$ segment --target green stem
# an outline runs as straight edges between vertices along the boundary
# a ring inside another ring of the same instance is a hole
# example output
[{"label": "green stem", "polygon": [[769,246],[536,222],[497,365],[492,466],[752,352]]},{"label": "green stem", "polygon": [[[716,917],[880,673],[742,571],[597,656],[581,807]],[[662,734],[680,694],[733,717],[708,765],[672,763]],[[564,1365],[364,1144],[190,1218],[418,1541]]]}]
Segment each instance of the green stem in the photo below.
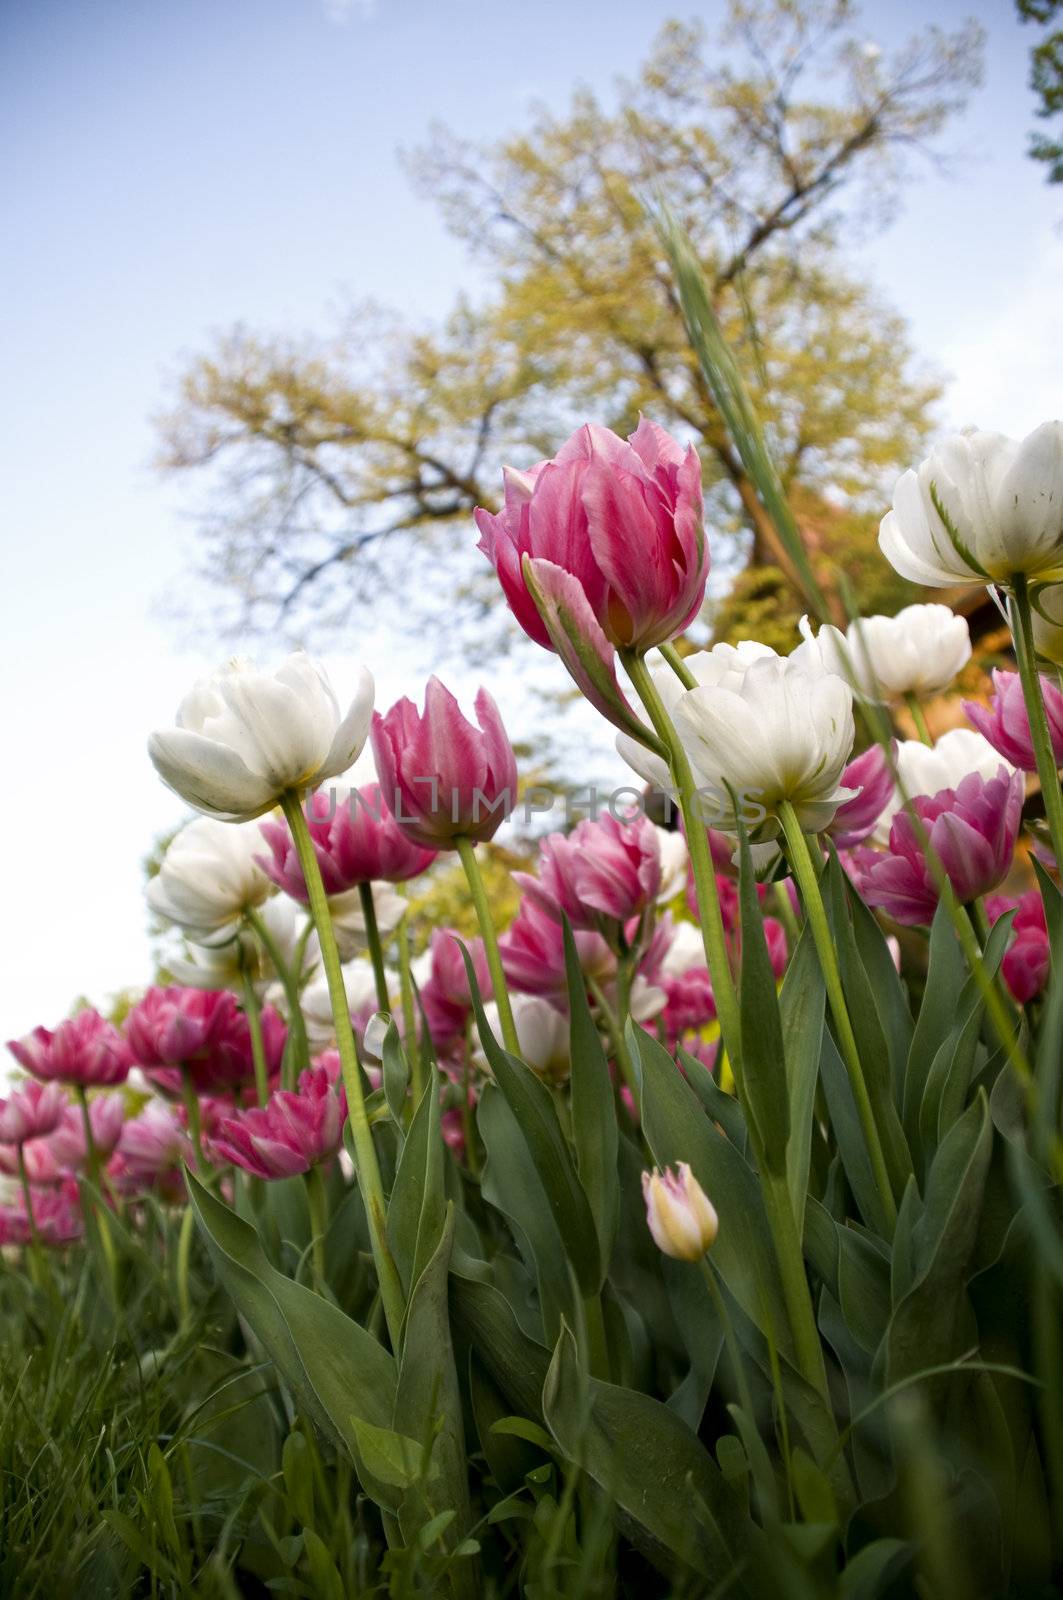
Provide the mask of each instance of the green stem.
[{"label": "green stem", "polygon": [[361,1072],[337,944],[320,869],[297,793],[287,793],[280,799],[303,872],[310,908],[319,940],[332,1009],[359,1180],[366,1211],[372,1248],[389,1335],[394,1351],[400,1350],[400,1334],[405,1307],[401,1281],[386,1238],[386,1211],[382,1180],[367,1114]]},{"label": "green stem", "polygon": [[790,954],[794,951],[801,932],[787,885],[781,881],[773,884],[776,913],[786,933]]},{"label": "green stem", "polygon": [[732,1320],[715,1273],[708,1256],[703,1256],[699,1264],[722,1328],[724,1340],[736,1385],[740,1405],[751,1423],[755,1423],[756,1418],[744,1362],[741,1354]]},{"label": "green stem", "polygon": [[289,1036],[285,1051],[282,1073],[285,1089],[293,1089],[300,1072],[309,1066],[309,1048],[300,1001],[299,976],[305,940],[299,945],[292,965],[285,961],[278,944],[266,921],[255,908],[249,908],[246,913],[246,919],[258,938],[283,987],[287,1004]]},{"label": "green stem", "polygon": [[79,1083],[74,1086],[81,1113],[86,1150],[86,1166],[88,1177],[93,1186],[98,1185],[100,1165],[99,1157],[92,1131],[88,1099],[85,1086]]},{"label": "green stem", "polygon": [[243,967],[242,974],[244,1010],[248,1023],[251,1042],[258,1106],[265,1106],[269,1098],[269,1075],[265,1054],[259,1002],[250,973]]},{"label": "green stem", "polygon": [[1063,797],[1037,667],[1027,577],[1021,574],[1013,578],[1010,610],[1017,663],[1029,720],[1032,741],[1049,832],[1058,870],[1063,873]]},{"label": "green stem", "polygon": [[33,1208],[31,1187],[25,1162],[24,1146],[21,1142],[18,1146],[18,1161],[20,1184],[27,1215],[28,1226],[34,1251],[40,1251],[40,1240]]},{"label": "green stem", "polygon": [[205,1181],[206,1167],[202,1145],[202,1131],[200,1110],[197,1093],[190,1068],[183,1064],[181,1068],[182,1088],[182,1096],[195,1156],[197,1174],[201,1181]]},{"label": "green stem", "polygon": [[789,859],[800,891],[806,917],[811,927],[842,1054],[846,1067],[875,1180],[890,1232],[896,1223],[897,1208],[885,1156],[864,1075],[859,1051],[845,997],[836,953],[811,853],[792,804],[784,800],[779,807],[779,817],[783,828]]},{"label": "green stem", "polygon": [[383,952],[371,886],[367,881],[358,884],[359,897],[365,926],[367,944],[374,975],[378,1007],[380,1011],[390,1012],[390,1004]]},{"label": "green stem", "polygon": [[914,693],[910,692],[905,695],[905,703],[914,723],[918,737],[924,745],[932,747],[934,742],[931,736],[920,702]]},{"label": "green stem", "polygon": [[673,643],[664,643],[659,648],[660,654],[675,673],[687,690],[697,687],[697,681]]},{"label": "green stem", "polygon": [[488,965],[505,1048],[511,1053],[519,1056],[520,1048],[496,935],[486,893],[472,841],[465,837],[457,837],[455,843],[466,877],[476,913]]},{"label": "green stem", "polygon": [[194,1232],[194,1211],[189,1203],[183,1213],[179,1234],[176,1261],[176,1285],[179,1316],[182,1327],[187,1325],[192,1321],[192,1302],[190,1288],[190,1269],[192,1245]]},{"label": "green stem", "polygon": [[403,1021],[403,1039],[411,1076],[411,1098],[414,1109],[419,1106],[424,1090],[424,1081],[416,1017],[416,1006],[411,967],[408,920],[408,912],[404,912],[397,931],[400,990]]},{"label": "green stem", "polygon": [[763,1162],[760,1168],[761,1189],[775,1246],[775,1253],[792,1334],[798,1367],[806,1381],[819,1393],[830,1413],[830,1399],[823,1353],[804,1264],[802,1245],[797,1230],[785,1174],[771,1172]]},{"label": "green stem", "polygon": [[695,883],[702,935],[722,1032],[723,1044],[738,1082],[741,1075],[741,1036],[738,1003],[727,951],[725,933],[706,826],[699,803],[696,784],[688,758],[642,656],[624,650],[621,659],[658,736],[666,747],[672,779],[677,791]]},{"label": "green stem", "polygon": [[305,1176],[312,1240],[312,1260],[315,1280],[318,1288],[323,1289],[326,1282],[326,1234],[328,1223],[328,1208],[323,1176],[319,1166],[315,1163],[310,1167]]}]

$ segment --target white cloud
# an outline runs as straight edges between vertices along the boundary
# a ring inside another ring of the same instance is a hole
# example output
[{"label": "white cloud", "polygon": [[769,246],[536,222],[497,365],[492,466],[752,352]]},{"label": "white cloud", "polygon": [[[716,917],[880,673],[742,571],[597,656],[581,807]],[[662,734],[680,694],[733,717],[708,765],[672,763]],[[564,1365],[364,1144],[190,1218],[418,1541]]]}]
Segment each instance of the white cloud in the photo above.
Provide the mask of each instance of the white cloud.
[{"label": "white cloud", "polygon": [[1063,416],[1063,383],[1060,378],[1059,351],[1063,333],[1063,239],[1055,231],[1045,231],[1011,276],[999,280],[985,298],[985,316],[979,327],[968,327],[942,350],[942,363],[953,378],[947,389],[946,406],[949,424],[958,427],[975,426],[1021,437],[1046,420]]}]

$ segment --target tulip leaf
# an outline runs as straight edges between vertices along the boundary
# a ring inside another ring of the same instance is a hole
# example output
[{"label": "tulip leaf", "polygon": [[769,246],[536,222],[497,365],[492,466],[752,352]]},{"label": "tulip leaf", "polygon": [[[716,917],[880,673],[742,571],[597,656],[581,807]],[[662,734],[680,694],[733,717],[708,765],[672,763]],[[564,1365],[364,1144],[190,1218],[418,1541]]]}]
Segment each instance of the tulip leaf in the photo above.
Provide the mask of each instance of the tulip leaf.
[{"label": "tulip leaf", "polygon": [[889,1231],[888,1222],[873,1172],[859,1115],[846,1069],[830,1031],[825,1029],[822,1042],[820,1077],[839,1159],[860,1215],[866,1223],[885,1237]]},{"label": "tulip leaf", "polygon": [[442,1230],[445,1211],[444,1180],[445,1149],[441,1136],[439,1093],[436,1071],[433,1067],[403,1144],[388,1205],[387,1236],[407,1297],[436,1248]]},{"label": "tulip leaf", "polygon": [[935,1157],[928,1176],[924,1206],[912,1225],[910,1246],[913,1275],[911,1286],[894,1310],[884,1341],[887,1381],[891,1384],[924,1368],[951,1360],[969,1346],[972,1316],[965,1291],[968,1268],[977,1237],[992,1145],[992,1129],[986,1096],[982,1093],[948,1132]]},{"label": "tulip leaf", "polygon": [[770,1329],[788,1357],[792,1357],[787,1314],[757,1177],[730,1140],[714,1127],[667,1051],[651,1035],[629,1023],[627,1037],[637,1075],[643,1132],[656,1164],[663,1167],[686,1161],[720,1216],[720,1227],[712,1259],[736,1301],[760,1330]]},{"label": "tulip leaf", "polygon": [[913,1146],[917,1145],[919,1132],[919,1113],[932,1063],[955,1024],[957,1001],[967,979],[968,972],[954,932],[947,905],[943,901],[938,907],[931,926],[929,956],[926,984],[907,1059],[902,1102],[904,1127]]},{"label": "tulip leaf", "polygon": [[595,1222],[600,1260],[600,1289],[612,1252],[619,1218],[618,1131],[613,1090],[605,1053],[586,998],[586,988],[571,928],[566,918],[564,925],[565,960],[570,1012],[571,1084],[571,1116],[579,1179]]},{"label": "tulip leaf", "polygon": [[543,1321],[548,1337],[555,1338],[563,1315],[576,1317],[576,1302],[563,1232],[550,1205],[540,1173],[515,1113],[495,1084],[487,1083],[482,1090],[477,1111],[477,1124],[487,1155],[481,1183],[482,1197],[506,1217],[524,1261],[537,1278]]},{"label": "tulip leaf", "polygon": [[253,1230],[190,1174],[186,1173],[189,1197],[220,1281],[309,1416],[350,1452],[367,1493],[379,1503],[387,1503],[387,1489],[376,1480],[362,1457],[353,1418],[357,1417],[378,1428],[390,1428],[397,1386],[396,1363],[381,1343],[326,1298],[285,1277],[270,1265]]},{"label": "tulip leaf", "polygon": [[824,1032],[825,988],[810,926],[806,921],[788,965],[778,1001],[785,1044],[787,1084],[790,1112],[790,1129],[786,1152],[786,1168],[789,1193],[799,1234],[803,1233],[810,1164],[812,1127]]},{"label": "tulip leaf", "polygon": [[[954,1004],[954,1024],[936,1053],[927,1076],[919,1118],[920,1147],[927,1164],[949,1128],[965,1107],[979,1049],[985,1004],[982,991],[971,974]],[[1007,946],[1014,914],[1009,911],[994,925],[984,951],[983,966],[989,978],[995,978]]]},{"label": "tulip leaf", "polygon": [[401,1134],[405,1132],[404,1111],[409,1079],[409,1068],[404,1047],[393,1019],[389,1017],[382,1047],[382,1083],[385,1099],[395,1125]]},{"label": "tulip leaf", "polygon": [[[425,1520],[425,1510],[432,1516],[449,1510],[454,1518],[445,1531],[444,1542],[452,1551],[469,1533],[471,1518],[462,1404],[451,1338],[448,1297],[448,1273],[454,1233],[454,1208],[448,1204],[435,1250],[414,1284],[404,1325],[393,1425],[400,1433],[419,1439],[434,1470],[430,1491],[423,1488],[413,1504],[400,1507],[399,1520],[408,1541],[412,1542]],[[476,1563],[463,1561],[454,1564],[450,1582],[454,1595],[472,1597],[479,1591]]]},{"label": "tulip leaf", "polygon": [[721,1088],[704,1062],[680,1047],[678,1051],[679,1062],[685,1076],[711,1120],[719,1125],[744,1158],[748,1157],[748,1130],[743,1111],[735,1095]]},{"label": "tulip leaf", "polygon": [[[674,1567],[676,1560],[704,1575],[731,1573],[753,1549],[757,1534],[740,1500],[695,1434],[670,1409],[645,1394],[588,1378],[580,1371],[574,1338],[566,1327],[558,1338],[543,1391],[543,1413],[548,1429],[567,1458],[581,1468],[615,1504],[622,1529],[665,1572]],[[691,1516],[692,1498],[701,1504],[702,1517]],[[737,1584],[728,1593],[743,1593]]]},{"label": "tulip leaf", "polygon": [[596,1293],[601,1279],[601,1265],[595,1221],[558,1119],[550,1092],[525,1063],[503,1050],[495,1039],[486,1020],[471,959],[463,947],[462,953],[466,968],[480,1040],[498,1088],[509,1107],[533,1161],[548,1206],[584,1295]]},{"label": "tulip leaf", "polygon": [[741,1098],[755,1132],[758,1162],[763,1162],[769,1171],[779,1174],[785,1172],[787,1143],[790,1131],[789,1098],[782,1029],[774,973],[768,951],[746,829],[739,818],[741,953],[739,989],[742,1050]]},{"label": "tulip leaf", "polygon": [[497,1286],[480,1274],[489,1270],[481,1263],[473,1263],[455,1248],[452,1256],[450,1276],[450,1303],[456,1326],[465,1341],[474,1348],[476,1357],[511,1410],[539,1422],[542,1418],[541,1398],[550,1360],[550,1350],[529,1336],[521,1326],[510,1302]]}]

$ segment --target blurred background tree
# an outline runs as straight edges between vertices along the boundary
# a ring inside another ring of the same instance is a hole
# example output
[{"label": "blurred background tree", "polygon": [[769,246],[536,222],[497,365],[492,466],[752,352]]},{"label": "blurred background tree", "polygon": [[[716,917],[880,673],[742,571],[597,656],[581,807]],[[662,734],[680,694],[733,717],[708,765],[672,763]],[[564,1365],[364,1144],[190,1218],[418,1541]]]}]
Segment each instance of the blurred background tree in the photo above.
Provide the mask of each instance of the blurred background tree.
[{"label": "blurred background tree", "polygon": [[[1053,27],[1033,48],[1031,55],[1030,84],[1038,100],[1036,115],[1045,121],[1063,116],[1063,28]],[[1063,138],[1046,134],[1032,134],[1030,140],[1029,152],[1032,158],[1047,164],[1047,182],[1063,183]],[[1046,26],[1059,19],[1063,10],[1063,0],[1016,0],[1020,20]]]},{"label": "blurred background tree", "polygon": [[[710,284],[715,312],[739,360],[823,587],[840,555],[863,603],[893,610],[909,596],[871,557],[886,484],[916,457],[929,430],[938,386],[916,366],[903,322],[845,270],[845,245],[862,230],[887,224],[916,152],[929,156],[946,123],[981,79],[982,32],[972,23],[951,34],[932,28],[892,55],[860,39],[849,0],[735,0],[719,45],[697,24],[667,23],[634,81],[621,83],[612,108],[580,89],[563,117],[539,109],[522,133],[483,150],[438,127],[407,161],[413,180],[469,248],[487,291],[458,305],[442,327],[426,332],[372,307],[354,308],[329,338],[268,337],[237,327],[187,367],[161,429],[163,468],[204,482],[199,515],[202,574],[220,598],[212,626],[299,634],[312,617],[315,639],[377,593],[399,595],[407,612],[445,608],[451,626],[494,594],[472,557],[471,509],[496,503],[503,461],[522,466],[549,453],[587,416],[629,432],[641,411],[697,443],[703,458],[717,572],[717,636],[746,632],[789,645],[799,609],[785,550],[734,449],[687,344],[671,279],[643,205],[661,195],[693,241]],[[448,571],[438,584],[409,584],[415,547]],[[482,631],[489,648],[511,633]]]}]

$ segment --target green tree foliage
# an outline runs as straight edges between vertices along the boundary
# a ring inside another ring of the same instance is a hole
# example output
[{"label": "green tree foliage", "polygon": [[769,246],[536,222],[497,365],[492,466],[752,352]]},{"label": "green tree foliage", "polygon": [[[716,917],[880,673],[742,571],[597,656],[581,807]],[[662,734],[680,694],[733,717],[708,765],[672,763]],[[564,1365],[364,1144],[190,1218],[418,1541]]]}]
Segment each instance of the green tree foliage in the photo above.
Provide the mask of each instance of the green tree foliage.
[{"label": "green tree foliage", "polygon": [[[1046,34],[1031,52],[1030,85],[1038,99],[1037,116],[1047,121],[1063,114],[1063,28],[1056,27]],[[1051,183],[1063,183],[1063,139],[1045,134],[1033,134],[1030,140],[1029,152],[1032,158],[1047,163],[1047,180]],[[1063,0],[1016,0],[1020,20],[1046,26],[1056,21],[1063,10]]]},{"label": "green tree foliage", "polygon": [[703,455],[717,567],[735,577],[748,563],[784,565],[777,539],[693,359],[647,204],[662,195],[699,252],[720,321],[764,420],[786,487],[816,527],[830,521],[833,546],[858,565],[871,544],[885,476],[910,463],[927,432],[936,385],[916,370],[903,322],[842,268],[841,247],[856,230],[888,219],[913,151],[931,144],[981,75],[981,33],[972,24],[949,36],[933,28],[890,56],[859,33],[848,0],[734,0],[722,49],[697,24],[667,23],[635,79],[621,84],[612,105],[581,88],[562,117],[538,110],[524,131],[488,149],[475,149],[440,127],[408,161],[414,180],[468,245],[492,287],[478,304],[463,300],[438,330],[410,330],[375,309],[356,309],[334,336],[314,341],[234,330],[186,370],[174,408],[162,420],[162,464],[201,476],[207,491],[201,541],[205,576],[228,597],[227,620],[252,629],[340,623],[358,600],[401,571],[413,541],[430,541],[453,575],[471,572],[469,513],[496,500],[502,462],[521,464],[553,451],[569,429],[589,415],[627,431],[641,411],[696,440]]}]

